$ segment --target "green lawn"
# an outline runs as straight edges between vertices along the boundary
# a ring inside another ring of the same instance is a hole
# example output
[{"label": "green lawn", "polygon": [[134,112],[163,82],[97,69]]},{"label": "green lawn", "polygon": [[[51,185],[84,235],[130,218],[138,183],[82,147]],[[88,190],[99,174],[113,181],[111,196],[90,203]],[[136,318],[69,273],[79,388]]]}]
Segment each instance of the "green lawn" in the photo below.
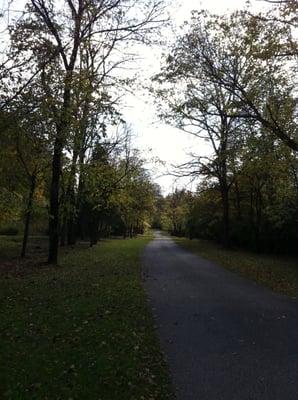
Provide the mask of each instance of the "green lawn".
[{"label": "green lawn", "polygon": [[286,294],[292,297],[298,297],[298,259],[293,257],[286,257],[267,255],[263,255],[241,250],[225,250],[220,246],[212,242],[203,240],[191,240],[184,238],[175,238],[174,240],[181,246],[219,264],[228,269],[254,281],[275,291]]},{"label": "green lawn", "polygon": [[[20,243],[18,238],[0,238],[0,254],[5,261],[0,278],[1,317],[0,322],[1,341],[0,346],[0,398],[18,400],[47,399],[134,400],[159,400],[172,398],[167,370],[159,346],[153,326],[153,321],[147,306],[146,298],[142,285],[140,255],[145,245],[152,239],[148,236],[130,240],[112,240],[103,242],[92,249],[82,246],[73,250],[64,250],[59,267],[40,266],[30,267],[29,263],[24,267],[12,268],[7,262],[19,247]],[[35,248],[40,251],[40,241]]]}]

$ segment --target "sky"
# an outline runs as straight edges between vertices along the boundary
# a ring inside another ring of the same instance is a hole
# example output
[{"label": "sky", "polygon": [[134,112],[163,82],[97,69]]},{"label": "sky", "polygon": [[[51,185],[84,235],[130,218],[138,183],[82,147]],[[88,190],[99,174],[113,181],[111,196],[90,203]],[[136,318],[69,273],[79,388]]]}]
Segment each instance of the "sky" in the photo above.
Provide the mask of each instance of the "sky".
[{"label": "sky", "polygon": [[[195,190],[197,182],[190,183],[187,178],[179,179],[167,174],[174,168],[170,166],[184,163],[188,158],[187,154],[191,151],[201,155],[206,155],[210,150],[209,145],[205,142],[191,136],[180,130],[168,125],[166,125],[159,120],[153,98],[141,91],[136,91],[135,93],[125,96],[125,106],[123,110],[125,118],[131,126],[136,136],[134,145],[141,150],[141,154],[148,160],[146,166],[151,173],[153,178],[161,187],[164,194],[171,192],[177,187],[180,188],[185,186],[190,190]],[[244,8],[247,0],[204,0],[200,1],[184,0],[180,0],[180,2],[172,2],[176,4],[170,11],[174,24],[178,27],[185,21],[189,19],[192,10],[204,8],[214,13],[226,13],[233,10]],[[142,50],[142,55],[143,59],[141,63],[142,67],[140,73],[148,78],[158,71],[161,64],[161,52],[155,49],[151,50],[147,48]],[[252,3],[253,9],[258,10],[265,5],[260,1],[254,0]],[[163,163],[156,163],[151,160],[160,159]]]}]

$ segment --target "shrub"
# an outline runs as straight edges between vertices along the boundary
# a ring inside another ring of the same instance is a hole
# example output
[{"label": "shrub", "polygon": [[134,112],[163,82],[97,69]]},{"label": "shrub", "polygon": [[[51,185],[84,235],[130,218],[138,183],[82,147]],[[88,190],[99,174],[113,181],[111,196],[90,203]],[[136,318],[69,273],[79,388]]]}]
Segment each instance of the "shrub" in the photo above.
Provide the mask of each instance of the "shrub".
[{"label": "shrub", "polygon": [[18,234],[19,230],[16,226],[6,226],[1,228],[0,229],[0,235],[15,236]]}]

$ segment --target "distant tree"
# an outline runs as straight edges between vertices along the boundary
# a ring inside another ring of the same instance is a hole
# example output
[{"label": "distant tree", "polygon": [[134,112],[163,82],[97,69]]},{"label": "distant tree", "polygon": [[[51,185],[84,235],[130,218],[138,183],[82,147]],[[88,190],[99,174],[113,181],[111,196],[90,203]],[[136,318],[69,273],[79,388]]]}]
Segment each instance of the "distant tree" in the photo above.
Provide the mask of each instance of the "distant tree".
[{"label": "distant tree", "polygon": [[132,237],[139,233],[143,233],[146,227],[150,227],[151,217],[154,207],[154,193],[155,188],[145,169],[140,165],[136,165],[135,160],[133,160],[135,165],[130,174],[127,175],[127,178],[120,192],[119,206],[120,215],[124,225],[124,237],[128,236]]},{"label": "distant tree", "polygon": [[188,224],[189,214],[193,198],[192,199],[192,194],[184,189],[180,190],[176,189],[174,192],[166,196],[165,201],[163,221],[163,225],[172,235],[179,236],[183,236],[187,234],[188,228]]},{"label": "distant tree", "polygon": [[84,167],[84,187],[82,200],[81,219],[87,223],[88,227],[88,233],[91,245],[96,244],[101,235],[107,234],[114,229],[117,234],[121,234],[125,237],[143,233],[146,223],[149,227],[150,218],[154,205],[154,187],[147,173],[143,168],[143,162],[135,155],[131,155],[128,148],[125,152],[109,151],[109,146],[101,144],[94,151],[91,159]]},{"label": "distant tree", "polygon": [[162,229],[163,225],[162,223],[162,219],[165,207],[165,200],[162,194],[161,189],[159,185],[155,184],[154,189],[154,207],[151,221],[151,225],[153,229]]}]

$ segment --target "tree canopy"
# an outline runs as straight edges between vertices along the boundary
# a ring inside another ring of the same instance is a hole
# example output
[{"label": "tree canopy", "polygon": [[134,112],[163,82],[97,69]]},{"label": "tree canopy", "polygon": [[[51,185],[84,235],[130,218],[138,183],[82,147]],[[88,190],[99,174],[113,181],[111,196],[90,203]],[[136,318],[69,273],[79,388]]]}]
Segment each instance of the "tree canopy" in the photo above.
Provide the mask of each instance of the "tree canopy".
[{"label": "tree canopy", "polygon": [[[1,54],[1,97],[0,222],[2,231],[20,231],[24,234],[22,256],[26,255],[28,237],[31,231],[49,234],[48,263],[58,263],[58,246],[75,245],[76,241],[88,239],[93,246],[101,237],[115,234],[127,237],[143,232],[146,227],[164,228],[179,236],[184,235],[218,240],[228,247],[235,244],[260,250],[267,249],[294,250],[297,237],[297,204],[298,188],[297,157],[298,144],[297,103],[297,1],[273,2],[267,10],[256,14],[250,7],[224,15],[215,15],[205,10],[194,11],[169,44],[162,61],[160,72],[153,77],[151,92],[155,98],[163,121],[180,129],[182,135],[191,135],[197,143],[183,164],[177,165],[173,173],[177,177],[190,177],[198,185],[193,192],[186,187],[165,195],[153,181],[143,156],[137,151],[131,130],[121,107],[122,89],[131,90],[134,81],[124,68],[134,59],[134,44],[147,44],[160,38],[161,28],[167,20],[165,2],[158,0],[143,0],[139,2],[127,0],[68,0],[62,1],[30,0],[18,18],[12,19],[3,34],[7,43]],[[201,141],[208,143],[209,151],[201,151]]]}]

